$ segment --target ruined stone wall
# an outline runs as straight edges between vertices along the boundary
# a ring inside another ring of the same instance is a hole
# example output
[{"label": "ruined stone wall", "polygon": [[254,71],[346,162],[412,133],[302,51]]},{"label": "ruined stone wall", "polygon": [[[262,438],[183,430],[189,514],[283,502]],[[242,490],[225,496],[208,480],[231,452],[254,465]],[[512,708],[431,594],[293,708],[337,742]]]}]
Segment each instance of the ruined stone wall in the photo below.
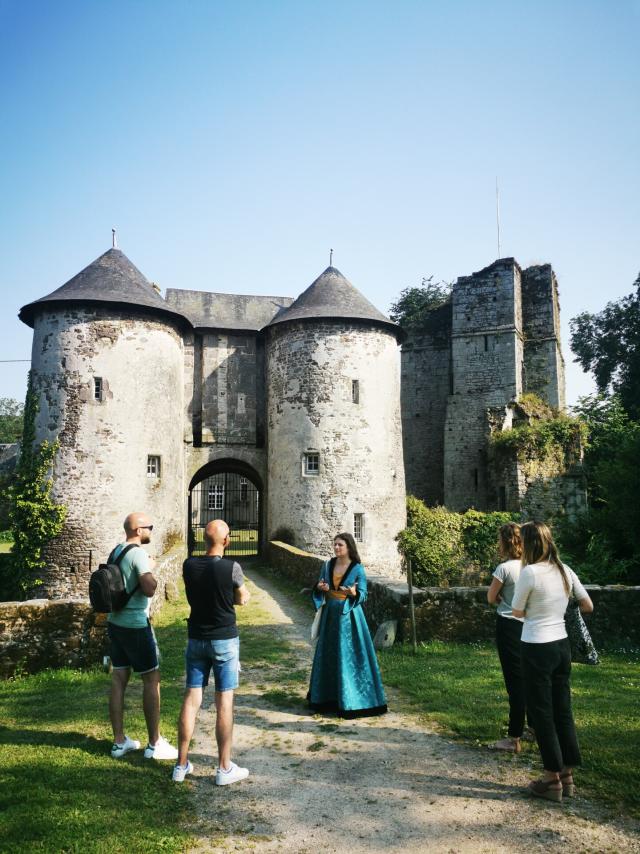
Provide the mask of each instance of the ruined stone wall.
[{"label": "ruined stone wall", "polygon": [[[469,641],[494,638],[496,610],[487,603],[487,586],[446,588],[414,588],[414,599],[418,640]],[[587,590],[594,603],[594,614],[584,616],[597,648],[640,643],[640,587],[586,585]],[[392,579],[367,573],[368,597],[364,605],[364,609],[370,629],[374,632],[385,620],[398,620],[397,641],[408,641],[411,637],[408,588],[405,580]],[[282,543],[270,542],[269,547],[269,562],[278,572],[286,576],[295,587],[310,587],[318,578],[322,559]]]},{"label": "ruined stone wall", "polygon": [[[58,439],[60,444],[53,472],[53,497],[69,510],[63,532],[46,550],[47,568],[35,593],[50,598],[87,597],[89,549],[93,550],[94,564],[105,559],[112,547],[123,539],[122,519],[132,510],[145,510],[155,524],[149,551],[155,557],[163,552],[165,541],[184,536],[183,427],[183,336],[169,323],[145,315],[123,314],[112,308],[43,308],[35,323],[32,356],[33,381],[40,405],[36,427],[37,441]],[[148,477],[148,455],[160,457],[160,477]],[[102,379],[101,399],[95,399],[95,377]]]},{"label": "ruined stone wall", "polygon": [[[0,602],[0,678],[9,678],[17,672],[34,673],[46,668],[71,667],[89,667],[102,663],[102,657],[108,653],[108,640],[106,632],[107,616],[94,613],[88,603],[69,599],[34,599],[23,602]],[[174,598],[181,583],[181,569],[186,553],[183,545],[179,545],[160,558],[153,572],[159,584],[151,603],[150,617],[159,612],[166,599]]]},{"label": "ruined stone wall", "polygon": [[458,280],[452,291],[452,392],[448,398],[444,437],[445,449],[444,456],[445,504],[450,510],[463,511],[471,507],[481,510],[489,509],[489,490],[486,452],[488,408],[503,405],[522,392],[521,375],[522,355],[520,269],[513,259],[502,259],[484,270]]},{"label": "ruined stone wall", "polygon": [[407,493],[416,496],[430,505],[444,504],[444,442],[447,400],[450,392],[451,376],[451,303],[431,312],[426,322],[424,331],[412,334],[402,347],[401,360],[401,401],[405,476]]},{"label": "ruined stone wall", "polygon": [[[270,329],[267,343],[268,499],[267,537],[281,527],[292,528],[299,546],[316,554],[331,554],[332,539],[339,531],[354,531],[354,514],[363,514],[364,540],[359,544],[365,565],[391,574],[399,572],[399,558],[394,537],[406,525],[405,491],[400,413],[400,367],[396,336],[372,324],[316,320],[282,324]],[[303,470],[305,453],[318,454],[319,473],[308,475]],[[352,381],[359,382],[359,402],[352,402]]]},{"label": "ruined stone wall", "polygon": [[552,406],[559,409],[565,409],[565,387],[564,362],[561,350],[559,305],[557,281],[550,264],[528,267],[522,274],[522,306],[524,338],[523,391],[535,393]]},{"label": "ruined stone wall", "polygon": [[257,395],[258,374],[256,336],[252,334],[214,332],[202,334],[202,443],[256,443]]}]

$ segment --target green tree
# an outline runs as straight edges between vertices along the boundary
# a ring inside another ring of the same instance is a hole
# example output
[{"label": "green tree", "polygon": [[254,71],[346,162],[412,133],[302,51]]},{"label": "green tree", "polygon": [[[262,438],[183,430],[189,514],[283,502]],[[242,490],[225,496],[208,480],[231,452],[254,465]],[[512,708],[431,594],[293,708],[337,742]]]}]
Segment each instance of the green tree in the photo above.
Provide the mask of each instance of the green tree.
[{"label": "green tree", "polygon": [[585,312],[570,320],[571,336],[571,348],[584,371],[593,373],[600,394],[617,394],[624,409],[632,419],[640,420],[640,274],[634,282],[635,292],[617,301],[608,303],[601,312],[593,314]]},{"label": "green tree", "polygon": [[[9,516],[14,542],[8,569],[14,587],[23,593],[28,586],[38,582],[39,571],[44,567],[43,548],[53,538],[61,532],[66,514],[66,508],[55,503],[51,496],[52,483],[51,471],[59,443],[45,441],[38,445],[35,440],[35,423],[37,412],[37,400],[30,374],[24,410],[24,431],[20,458],[16,469],[14,481],[9,488]],[[5,578],[4,588],[9,587]]]},{"label": "green tree", "polygon": [[0,398],[0,443],[13,443],[21,440],[23,429],[23,415],[24,407],[19,401],[9,398]]},{"label": "green tree", "polygon": [[450,301],[451,284],[443,281],[433,282],[434,276],[422,279],[422,285],[404,288],[400,293],[398,300],[390,306],[390,318],[408,332],[419,332],[424,328],[425,322],[430,312]]}]

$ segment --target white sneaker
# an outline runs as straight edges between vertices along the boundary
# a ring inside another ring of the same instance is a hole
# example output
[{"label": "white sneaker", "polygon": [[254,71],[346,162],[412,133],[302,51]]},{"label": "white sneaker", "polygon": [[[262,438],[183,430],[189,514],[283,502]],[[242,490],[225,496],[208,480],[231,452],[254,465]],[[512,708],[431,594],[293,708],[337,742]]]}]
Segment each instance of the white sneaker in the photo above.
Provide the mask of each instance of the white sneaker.
[{"label": "white sneaker", "polygon": [[144,751],[144,759],[169,760],[174,760],[178,758],[178,750],[174,747],[162,737],[160,736],[155,745],[148,744]]},{"label": "white sneaker", "polygon": [[183,766],[176,764],[173,769],[172,776],[172,780],[175,782],[183,782],[188,774],[191,774],[193,771],[193,767],[192,763],[188,759],[186,766]]},{"label": "white sneaker", "polygon": [[225,772],[222,768],[217,768],[215,781],[216,785],[228,785],[243,780],[249,776],[249,770],[238,766],[231,761],[229,770]]},{"label": "white sneaker", "polygon": [[132,739],[125,735],[125,740],[123,744],[113,743],[111,750],[111,758],[121,758],[128,752],[140,749],[140,742]]}]

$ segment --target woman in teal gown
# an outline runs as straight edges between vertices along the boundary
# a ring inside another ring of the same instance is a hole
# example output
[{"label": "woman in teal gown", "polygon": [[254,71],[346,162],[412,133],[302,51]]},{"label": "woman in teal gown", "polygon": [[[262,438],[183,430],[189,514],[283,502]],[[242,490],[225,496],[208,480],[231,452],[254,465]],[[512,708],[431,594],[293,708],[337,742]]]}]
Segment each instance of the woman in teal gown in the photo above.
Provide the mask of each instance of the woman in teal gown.
[{"label": "woman in teal gown", "polygon": [[308,696],[309,708],[321,712],[332,711],[345,718],[351,718],[384,714],[388,710],[375,651],[362,607],[367,595],[367,580],[353,536],[348,533],[341,533],[334,538],[335,557],[323,565],[320,578],[313,590],[313,598],[316,609],[322,608]]}]

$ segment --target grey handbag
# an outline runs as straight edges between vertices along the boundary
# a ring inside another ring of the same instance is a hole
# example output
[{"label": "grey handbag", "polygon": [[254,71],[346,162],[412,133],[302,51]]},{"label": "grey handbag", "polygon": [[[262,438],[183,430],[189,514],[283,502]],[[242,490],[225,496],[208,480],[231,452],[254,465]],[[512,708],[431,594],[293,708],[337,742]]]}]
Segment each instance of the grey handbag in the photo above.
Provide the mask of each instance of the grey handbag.
[{"label": "grey handbag", "polygon": [[564,617],[566,629],[570,643],[572,662],[590,665],[596,665],[600,663],[598,654],[579,608],[578,601],[571,595]]}]

